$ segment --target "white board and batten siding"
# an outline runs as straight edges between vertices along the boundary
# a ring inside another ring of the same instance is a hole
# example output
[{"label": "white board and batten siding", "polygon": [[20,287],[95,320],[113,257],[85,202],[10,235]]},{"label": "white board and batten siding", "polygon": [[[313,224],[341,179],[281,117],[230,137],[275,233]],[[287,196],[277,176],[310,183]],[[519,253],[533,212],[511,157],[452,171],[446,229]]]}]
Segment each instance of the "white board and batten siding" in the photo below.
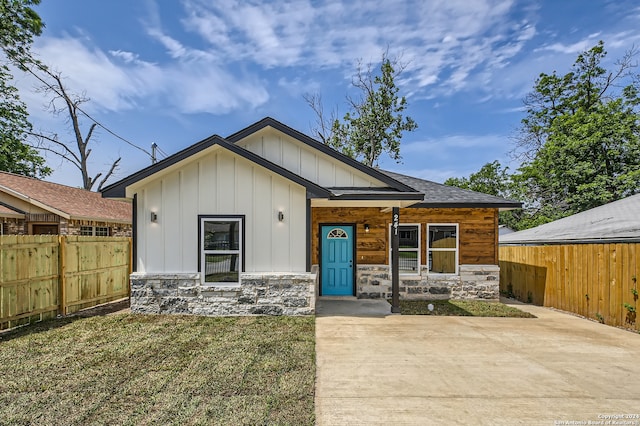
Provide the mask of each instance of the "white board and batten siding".
[{"label": "white board and batten siding", "polygon": [[[306,268],[306,192],[305,188],[242,157],[219,147],[212,148],[192,157],[165,173],[160,173],[132,188],[137,194],[138,224],[137,271],[149,273],[192,273],[198,270],[198,215],[245,215],[245,272],[304,272]],[[157,212],[157,223],[151,223],[151,212]],[[284,220],[279,222],[278,211],[283,211]]]},{"label": "white board and batten siding", "polygon": [[285,134],[268,127],[236,142],[236,144],[308,180],[325,187],[362,187],[366,188],[387,186],[386,184],[371,177],[362,172],[343,163],[322,152],[311,147]]}]

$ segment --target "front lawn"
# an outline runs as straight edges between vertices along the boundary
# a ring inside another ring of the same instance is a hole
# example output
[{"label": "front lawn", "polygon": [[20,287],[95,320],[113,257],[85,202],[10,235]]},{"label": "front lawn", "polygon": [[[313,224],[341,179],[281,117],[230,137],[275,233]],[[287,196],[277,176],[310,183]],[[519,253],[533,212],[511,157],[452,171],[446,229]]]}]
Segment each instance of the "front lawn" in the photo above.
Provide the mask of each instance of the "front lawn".
[{"label": "front lawn", "polygon": [[312,425],[314,421],[315,342],[313,317],[245,317],[215,318],[188,316],[118,314],[85,318],[66,318],[29,326],[13,332],[0,334],[0,425],[50,424],[80,425],[93,424],[123,424],[138,425],[154,424],[238,425],[275,424]]},{"label": "front lawn", "polygon": [[[529,313],[507,305],[497,302],[474,301],[452,300],[436,300],[432,301],[414,300],[400,300],[400,307],[402,315],[428,315],[451,316],[467,316],[492,317],[536,318],[535,316]],[[429,310],[430,303],[433,307],[433,310]]]}]

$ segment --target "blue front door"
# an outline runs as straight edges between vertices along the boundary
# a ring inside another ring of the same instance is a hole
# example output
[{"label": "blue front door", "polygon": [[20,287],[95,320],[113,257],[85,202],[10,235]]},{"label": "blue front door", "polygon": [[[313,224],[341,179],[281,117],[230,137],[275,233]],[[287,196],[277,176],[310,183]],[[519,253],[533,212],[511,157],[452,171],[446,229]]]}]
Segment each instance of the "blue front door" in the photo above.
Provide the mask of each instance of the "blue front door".
[{"label": "blue front door", "polygon": [[323,225],[321,228],[321,244],[322,248],[321,259],[321,295],[353,295],[353,225]]}]

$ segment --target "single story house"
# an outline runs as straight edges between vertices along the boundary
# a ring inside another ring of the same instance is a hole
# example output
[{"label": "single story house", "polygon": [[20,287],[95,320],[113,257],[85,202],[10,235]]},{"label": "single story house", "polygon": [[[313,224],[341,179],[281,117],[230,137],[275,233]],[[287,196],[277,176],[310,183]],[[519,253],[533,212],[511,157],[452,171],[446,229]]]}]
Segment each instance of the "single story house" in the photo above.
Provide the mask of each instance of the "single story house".
[{"label": "single story house", "polygon": [[0,235],[27,235],[50,234],[73,235],[114,236],[132,236],[132,207],[130,202],[103,198],[99,193],[5,172],[0,172]]},{"label": "single story house", "polygon": [[520,203],[369,167],[273,119],[268,117],[225,138],[214,135],[103,189],[103,196],[132,199],[134,212],[134,261],[132,278],[131,305],[133,312],[177,313],[219,315],[284,314],[313,314],[317,296],[384,298],[396,297],[413,298],[499,298],[498,210],[520,208]]}]

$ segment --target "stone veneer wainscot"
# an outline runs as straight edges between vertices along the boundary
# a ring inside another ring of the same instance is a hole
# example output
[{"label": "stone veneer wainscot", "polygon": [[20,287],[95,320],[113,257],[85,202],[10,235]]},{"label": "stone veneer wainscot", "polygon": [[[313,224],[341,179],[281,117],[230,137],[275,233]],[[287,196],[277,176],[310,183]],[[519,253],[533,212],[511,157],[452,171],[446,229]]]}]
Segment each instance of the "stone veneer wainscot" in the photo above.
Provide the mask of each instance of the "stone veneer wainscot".
[{"label": "stone veneer wainscot", "polygon": [[216,316],[245,315],[312,315],[315,311],[315,299],[316,273],[241,273],[241,286],[202,286],[200,279],[200,274],[134,273],[130,275],[131,283],[131,311],[135,313],[159,313]]},{"label": "stone veneer wainscot", "polygon": [[[499,265],[459,265],[459,275],[449,274],[428,274],[427,267],[422,267],[420,275],[400,275],[400,299],[413,300],[444,300],[448,299],[463,300],[499,300]],[[359,265],[357,273],[357,298],[391,298],[391,277],[389,267],[385,265]]]}]

